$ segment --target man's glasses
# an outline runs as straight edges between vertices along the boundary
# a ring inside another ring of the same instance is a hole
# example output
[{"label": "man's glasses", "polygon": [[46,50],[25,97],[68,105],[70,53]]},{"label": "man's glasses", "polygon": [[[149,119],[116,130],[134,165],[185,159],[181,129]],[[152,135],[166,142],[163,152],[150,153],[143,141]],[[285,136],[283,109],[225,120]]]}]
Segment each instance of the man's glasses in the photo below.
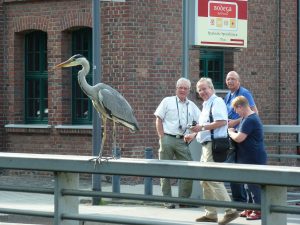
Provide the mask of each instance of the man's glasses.
[{"label": "man's glasses", "polygon": [[189,90],[189,88],[187,87],[180,86],[178,87],[177,88],[177,89],[184,90]]}]

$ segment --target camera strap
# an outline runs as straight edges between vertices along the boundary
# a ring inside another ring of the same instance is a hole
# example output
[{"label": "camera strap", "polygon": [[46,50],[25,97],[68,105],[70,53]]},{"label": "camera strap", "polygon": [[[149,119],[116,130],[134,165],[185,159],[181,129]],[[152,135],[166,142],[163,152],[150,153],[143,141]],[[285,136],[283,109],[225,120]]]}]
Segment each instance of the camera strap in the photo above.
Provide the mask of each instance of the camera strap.
[{"label": "camera strap", "polygon": [[[177,110],[179,125],[179,129],[183,130],[182,129],[182,127],[180,118],[179,109],[177,96],[175,96],[176,102]],[[186,122],[186,127],[183,133],[183,135],[186,131],[188,123],[188,114],[189,116],[188,111],[189,105],[187,102],[186,107],[187,107],[186,112],[187,117]]]}]

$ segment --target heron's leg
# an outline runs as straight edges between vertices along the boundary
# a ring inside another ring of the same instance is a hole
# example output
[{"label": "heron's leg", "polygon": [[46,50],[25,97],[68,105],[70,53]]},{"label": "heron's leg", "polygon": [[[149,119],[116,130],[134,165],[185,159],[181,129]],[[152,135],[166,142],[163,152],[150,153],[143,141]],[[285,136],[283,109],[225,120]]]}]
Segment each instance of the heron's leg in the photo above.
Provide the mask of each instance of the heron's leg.
[{"label": "heron's leg", "polygon": [[101,145],[99,152],[99,155],[97,159],[100,163],[103,153],[104,144],[106,139],[106,126],[107,118],[104,116],[102,116],[103,126],[102,140]]},{"label": "heron's leg", "polygon": [[[113,151],[116,151],[117,146],[116,145],[116,128],[115,121],[113,121]],[[114,155],[113,156],[114,158]]]},{"label": "heron's leg", "polygon": [[101,160],[103,152],[104,145],[106,137],[106,119],[107,121],[106,117],[102,116],[103,127],[102,138],[101,145],[99,150],[99,154],[98,157],[93,158],[90,160],[95,160],[95,167],[98,161],[100,165],[101,161]]},{"label": "heron's leg", "polygon": [[98,162],[99,162],[100,165],[102,159],[104,158],[104,160],[108,161],[108,160],[113,158],[111,157],[103,157],[103,153],[104,145],[106,138],[107,129],[106,128],[107,117],[103,116],[102,115],[103,127],[104,125],[102,139],[101,147],[99,152],[99,156],[97,158],[95,163]]}]

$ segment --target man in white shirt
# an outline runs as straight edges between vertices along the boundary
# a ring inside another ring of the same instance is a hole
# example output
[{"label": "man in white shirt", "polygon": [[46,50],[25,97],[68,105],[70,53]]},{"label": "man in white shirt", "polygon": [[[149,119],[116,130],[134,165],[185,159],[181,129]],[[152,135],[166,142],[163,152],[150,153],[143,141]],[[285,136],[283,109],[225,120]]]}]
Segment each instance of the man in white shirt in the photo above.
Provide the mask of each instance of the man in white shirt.
[{"label": "man in white shirt", "polygon": [[[226,137],[228,125],[227,124],[228,116],[225,102],[215,94],[215,90],[211,79],[206,77],[200,79],[197,84],[197,91],[199,95],[204,101],[202,111],[197,124],[189,129],[195,133],[185,135],[185,140],[189,141],[197,135],[197,141],[201,143],[202,147],[202,151],[201,162],[214,162],[212,151],[212,138],[217,138]],[[231,201],[230,197],[225,187],[223,182],[211,181],[200,181],[203,189],[203,198],[209,200]],[[202,216],[196,219],[196,222],[218,222],[218,225],[225,225],[237,218],[240,214],[235,209],[229,208],[225,209],[225,216],[220,220],[218,220],[217,208],[212,206],[205,206],[205,215]]]},{"label": "man in white shirt", "polygon": [[[159,150],[159,160],[172,160],[174,159],[179,160],[192,161],[192,156],[188,144],[184,139],[185,134],[189,133],[188,126],[192,124],[193,122],[198,120],[200,112],[199,108],[191,101],[187,97],[190,91],[191,83],[187,78],[180,78],[176,84],[176,95],[164,98],[157,108],[154,114],[156,117],[156,127],[159,138],[160,149]],[[181,180],[179,187],[179,197],[188,198],[190,197],[192,190],[192,180]],[[161,178],[161,187],[164,196],[172,197],[170,179],[166,178]],[[165,204],[165,207],[171,209],[175,208],[175,204]],[[179,205],[179,207],[188,207],[184,205]]]}]

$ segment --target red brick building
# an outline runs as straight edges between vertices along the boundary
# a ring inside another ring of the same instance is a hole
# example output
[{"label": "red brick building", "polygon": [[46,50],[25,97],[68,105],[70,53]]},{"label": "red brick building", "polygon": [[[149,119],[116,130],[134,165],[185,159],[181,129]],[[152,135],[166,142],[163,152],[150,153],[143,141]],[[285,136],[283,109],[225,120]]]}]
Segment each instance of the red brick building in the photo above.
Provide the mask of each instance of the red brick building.
[{"label": "red brick building", "polygon": [[[71,154],[90,155],[92,151],[92,133],[91,116],[92,106],[78,88],[76,77],[70,69],[53,70],[53,66],[65,60],[75,53],[81,53],[91,59],[93,49],[91,40],[92,30],[92,1],[86,0],[0,0],[0,81],[1,85],[0,96],[0,151],[61,154]],[[152,147],[156,151],[158,144],[153,113],[163,97],[175,94],[175,81],[181,76],[182,38],[182,0],[127,0],[123,2],[101,2],[102,62],[102,81],[119,90],[133,107],[141,128],[140,132],[133,134],[123,127],[118,127],[118,145],[122,148],[122,157],[143,157],[143,152],[146,147]],[[239,51],[194,48],[190,48],[190,78],[194,87],[200,75],[201,61],[210,61],[209,55],[222,64],[220,72],[222,79],[229,70],[239,71],[243,85],[252,91],[264,124],[299,124],[298,82],[299,72],[297,68],[298,50],[298,1],[292,0],[271,1],[251,0],[248,4],[248,47]],[[108,139],[105,146],[105,154],[111,154],[111,140]],[[218,88],[218,93],[224,93],[226,88],[223,83]],[[190,98],[195,99],[196,94],[193,88]],[[214,63],[213,70],[219,70]],[[108,136],[112,133],[110,128]]]}]

